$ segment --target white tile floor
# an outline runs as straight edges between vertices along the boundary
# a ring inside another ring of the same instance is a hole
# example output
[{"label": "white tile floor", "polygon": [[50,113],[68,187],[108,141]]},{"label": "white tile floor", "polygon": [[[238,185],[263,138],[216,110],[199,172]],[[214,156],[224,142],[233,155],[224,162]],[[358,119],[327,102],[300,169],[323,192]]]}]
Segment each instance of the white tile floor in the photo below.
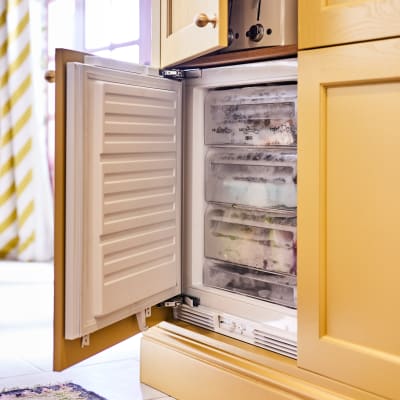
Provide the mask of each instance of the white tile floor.
[{"label": "white tile floor", "polygon": [[163,393],[140,383],[139,378],[139,351],[140,335],[127,340],[81,363],[62,372],[52,372],[52,326],[53,304],[53,264],[33,263],[2,262],[0,264],[0,390],[19,387],[29,387],[41,384],[49,384],[67,382],[73,382],[110,400],[137,400],[172,399]]}]

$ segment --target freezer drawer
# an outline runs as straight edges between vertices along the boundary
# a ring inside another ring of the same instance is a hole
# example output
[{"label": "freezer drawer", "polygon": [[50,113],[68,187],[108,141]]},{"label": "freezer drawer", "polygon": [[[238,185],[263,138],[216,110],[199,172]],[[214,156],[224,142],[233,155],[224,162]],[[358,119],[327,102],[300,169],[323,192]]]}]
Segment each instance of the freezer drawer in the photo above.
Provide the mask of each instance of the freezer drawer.
[{"label": "freezer drawer", "polygon": [[279,275],[255,270],[240,266],[212,260],[206,260],[203,269],[203,285],[233,292],[244,295],[294,308],[296,308],[297,300],[296,277],[292,276]]},{"label": "freezer drawer", "polygon": [[285,216],[275,213],[246,209],[235,208],[218,204],[209,206],[206,212],[205,221],[205,256],[207,257],[244,265],[258,269],[279,273],[296,274],[296,215],[290,215]]},{"label": "freezer drawer", "polygon": [[265,208],[292,209],[296,208],[297,202],[297,190],[296,183],[297,179],[296,162],[297,158],[295,150],[288,150],[282,151],[274,150],[239,148],[212,148],[207,152],[206,165],[206,200],[212,202],[218,202],[244,205],[252,207]]},{"label": "freezer drawer", "polygon": [[262,86],[209,91],[205,101],[205,143],[209,145],[218,144],[230,144],[263,146],[272,145],[295,145],[297,141],[297,126],[296,119],[297,97],[297,85],[277,85],[275,86]]}]

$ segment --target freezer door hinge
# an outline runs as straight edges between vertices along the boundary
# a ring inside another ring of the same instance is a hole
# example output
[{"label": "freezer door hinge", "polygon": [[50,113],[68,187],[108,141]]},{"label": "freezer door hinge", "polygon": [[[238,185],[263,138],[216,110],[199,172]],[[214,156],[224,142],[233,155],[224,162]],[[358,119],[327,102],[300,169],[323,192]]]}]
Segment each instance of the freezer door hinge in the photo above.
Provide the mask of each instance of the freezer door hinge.
[{"label": "freezer door hinge", "polygon": [[90,346],[90,335],[88,334],[86,335],[84,335],[81,339],[81,347],[83,348],[89,346]]},{"label": "freezer door hinge", "polygon": [[146,318],[151,317],[151,308],[149,307],[141,311],[136,314],[136,318],[139,330],[142,332],[148,329]]},{"label": "freezer door hinge", "polygon": [[174,69],[169,69],[167,70],[163,70],[161,71],[161,75],[165,78],[171,79],[174,80],[181,81],[185,79],[201,78],[202,74],[200,69],[190,69],[186,70]]},{"label": "freezer door hinge", "polygon": [[196,307],[200,305],[200,299],[197,297],[181,294],[158,304],[159,307],[176,307],[185,304],[191,307]]}]

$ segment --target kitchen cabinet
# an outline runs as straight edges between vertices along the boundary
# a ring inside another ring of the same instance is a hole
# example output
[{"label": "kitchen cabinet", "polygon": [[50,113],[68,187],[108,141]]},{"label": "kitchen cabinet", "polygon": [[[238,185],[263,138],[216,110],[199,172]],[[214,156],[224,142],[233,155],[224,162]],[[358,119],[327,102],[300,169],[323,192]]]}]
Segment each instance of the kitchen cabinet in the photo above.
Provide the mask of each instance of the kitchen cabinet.
[{"label": "kitchen cabinet", "polygon": [[161,39],[160,66],[163,68],[210,52],[227,46],[228,42],[227,36],[228,28],[228,0],[187,1],[183,0],[167,0],[161,2],[161,13],[162,17],[160,23],[161,31],[160,35]]},{"label": "kitchen cabinet", "polygon": [[343,44],[376,39],[395,37],[400,35],[400,26],[399,22],[400,14],[400,0],[328,0],[324,1],[316,0],[310,0],[308,1],[299,1],[298,6],[299,25],[298,36],[298,45],[299,49],[304,49]]},{"label": "kitchen cabinet", "polygon": [[[162,323],[145,334],[142,343],[142,381],[181,398],[288,398],[395,399],[400,398],[400,387],[394,378],[399,375],[400,348],[398,339],[400,326],[398,316],[399,300],[396,287],[398,258],[395,241],[399,221],[398,202],[398,169],[395,153],[399,139],[393,127],[399,124],[396,109],[400,97],[399,78],[400,40],[391,38],[399,35],[399,1],[331,2],[327,3],[299,1],[299,100],[298,115],[299,131],[298,154],[298,360],[294,362],[275,355],[187,325]],[[178,366],[163,374],[161,360],[185,366],[184,373]],[[306,49],[364,41],[366,42],[311,50]],[[211,388],[206,384],[212,381],[222,383]],[[371,159],[377,160],[372,169]]]},{"label": "kitchen cabinet", "polygon": [[[400,387],[390,378],[399,374],[400,347],[397,339],[400,327],[397,310],[400,303],[393,280],[387,277],[397,275],[398,256],[391,238],[400,221],[398,211],[392,202],[397,202],[399,194],[393,182],[398,169],[393,152],[399,139],[391,127],[398,124],[396,109],[400,94],[399,79],[400,32],[399,25],[400,1],[371,1],[349,2],[324,2],[299,2],[299,130],[299,178],[303,183],[299,188],[299,306],[298,321],[299,367],[304,368],[391,399],[400,398]],[[374,157],[380,170],[370,171],[369,157]]]},{"label": "kitchen cabinet", "polygon": [[[208,398],[250,399],[378,400],[399,398],[400,386],[394,377],[399,376],[398,317],[399,300],[396,294],[397,259],[395,240],[399,220],[397,187],[391,183],[399,181],[395,153],[398,140],[394,127],[399,123],[395,108],[398,103],[399,39],[388,39],[322,49],[300,51],[299,57],[298,156],[298,312],[288,312],[287,319],[298,318],[298,358],[286,356],[186,322],[172,319],[171,313],[165,308],[152,308],[152,317],[145,319],[147,326],[155,325],[144,333],[141,348],[141,381],[177,398],[194,400]],[[69,227],[62,212],[65,208],[65,162],[65,126],[60,118],[59,123],[58,194],[56,198],[56,287],[55,350],[56,368],[61,369],[141,330],[140,318],[127,317],[81,339],[66,340],[64,334],[64,247],[65,231]],[[191,95],[184,97],[191,110],[204,108],[204,91],[222,86],[251,86],[261,81],[268,82],[274,75],[272,65],[279,65],[280,73],[287,67],[289,72],[276,79],[293,83],[296,79],[290,65],[295,60],[282,60],[280,64],[253,65],[251,76],[240,80],[226,67],[220,69],[217,76],[207,81],[208,70],[203,70],[204,87],[194,87]],[[202,240],[202,232],[195,232],[203,216],[196,212],[194,200],[204,195],[202,186],[185,180],[183,220],[191,227],[188,234],[184,230],[185,243],[183,257],[185,263],[200,251],[193,244]],[[203,180],[204,169],[193,169],[192,159],[204,158],[200,133],[204,131],[204,119],[191,115],[190,119],[194,134],[183,139],[191,150],[185,156],[185,173],[195,173],[196,179]],[[267,310],[250,301],[247,309],[265,317]],[[62,114],[66,101],[61,90],[57,108]],[[72,61],[83,62],[82,56],[72,53]],[[219,297],[215,297],[212,304],[218,304]],[[61,89],[65,87],[60,74]]]},{"label": "kitchen cabinet", "polygon": [[396,155],[400,137],[394,127],[400,123],[397,107],[400,100],[400,39],[390,39],[300,52],[299,59],[299,156],[298,257],[299,273],[298,277],[299,305],[298,314],[299,366],[395,400],[400,397],[400,385],[391,378],[399,375],[400,345],[398,338],[400,333],[400,319],[397,311],[400,305],[397,286],[399,258],[396,243],[396,232],[400,223],[400,213],[397,206],[400,199],[400,193],[395,183],[400,177],[400,171]]}]

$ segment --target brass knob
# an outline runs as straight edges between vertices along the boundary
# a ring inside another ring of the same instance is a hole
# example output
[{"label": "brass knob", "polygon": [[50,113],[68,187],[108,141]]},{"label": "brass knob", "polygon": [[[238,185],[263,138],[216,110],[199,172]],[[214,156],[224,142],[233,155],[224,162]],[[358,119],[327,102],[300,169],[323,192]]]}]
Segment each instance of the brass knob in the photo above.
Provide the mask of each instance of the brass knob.
[{"label": "brass knob", "polygon": [[217,23],[217,18],[215,15],[211,17],[204,13],[200,13],[195,17],[194,22],[196,26],[201,28],[206,26],[209,23],[213,25],[213,28],[215,28]]},{"label": "brass knob", "polygon": [[53,70],[47,70],[45,73],[44,77],[46,81],[50,83],[54,83],[55,81],[55,71]]}]

